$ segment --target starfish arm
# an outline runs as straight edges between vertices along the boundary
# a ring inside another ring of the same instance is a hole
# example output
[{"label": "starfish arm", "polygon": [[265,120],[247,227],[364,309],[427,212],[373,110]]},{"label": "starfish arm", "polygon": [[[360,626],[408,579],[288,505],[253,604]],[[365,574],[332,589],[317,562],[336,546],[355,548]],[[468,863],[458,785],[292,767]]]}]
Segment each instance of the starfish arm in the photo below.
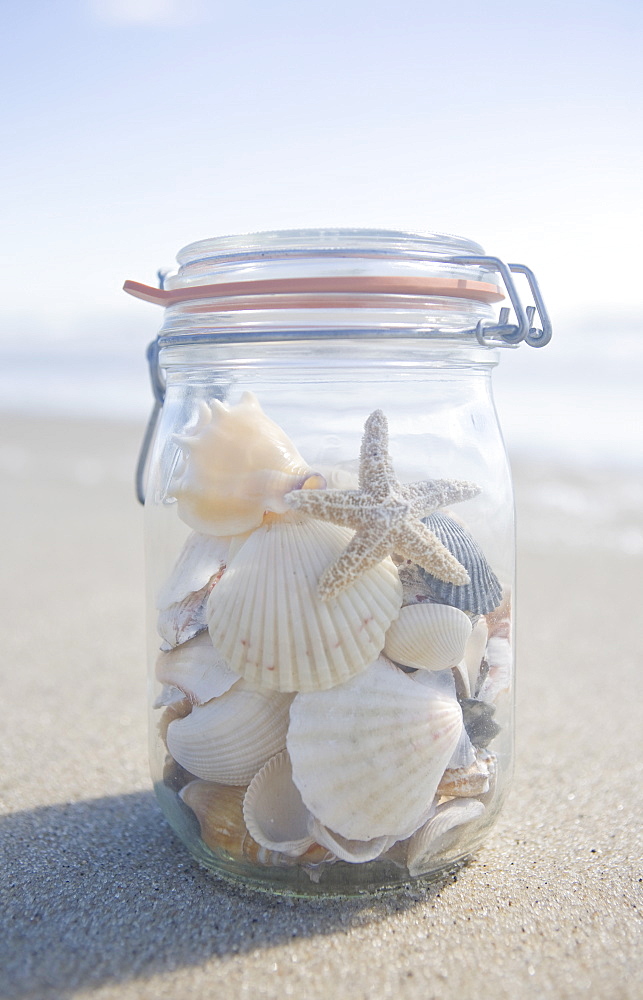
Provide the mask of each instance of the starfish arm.
[{"label": "starfish arm", "polygon": [[382,410],[376,410],[370,415],[365,424],[360,454],[359,479],[360,489],[369,494],[373,499],[383,500],[391,494],[391,487],[397,485],[388,452],[388,422]]},{"label": "starfish arm", "polygon": [[461,564],[426,526],[418,522],[412,525],[408,523],[395,530],[394,551],[422,568],[440,580],[458,585],[464,585],[470,582],[469,574]]},{"label": "starfish arm", "polygon": [[348,546],[341,554],[323,573],[318,582],[317,591],[319,596],[323,601],[335,597],[390,554],[391,550],[390,539],[374,526],[370,530],[364,529],[355,534]]},{"label": "starfish arm", "polygon": [[480,487],[473,483],[465,481],[447,480],[435,480],[405,484],[400,487],[400,494],[409,503],[412,513],[417,517],[421,517],[453,503],[462,502],[475,497],[481,492]]}]

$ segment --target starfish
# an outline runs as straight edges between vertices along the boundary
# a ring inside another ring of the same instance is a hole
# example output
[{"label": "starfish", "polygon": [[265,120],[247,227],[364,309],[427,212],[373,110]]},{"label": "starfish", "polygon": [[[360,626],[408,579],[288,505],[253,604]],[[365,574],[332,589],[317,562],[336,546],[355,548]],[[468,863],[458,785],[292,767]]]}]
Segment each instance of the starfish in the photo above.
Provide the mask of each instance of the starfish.
[{"label": "starfish", "polygon": [[420,519],[446,505],[472,498],[480,492],[479,487],[469,482],[450,480],[439,480],[402,484],[397,480],[388,451],[388,423],[383,411],[377,409],[366,420],[360,454],[359,490],[314,489],[292,491],[284,498],[290,508],[317,519],[353,529],[356,533],[347,547],[323,573],[317,587],[319,598],[326,600],[336,596],[389,555],[396,554],[410,560],[441,580],[459,585],[468,584],[470,580],[466,570]]}]

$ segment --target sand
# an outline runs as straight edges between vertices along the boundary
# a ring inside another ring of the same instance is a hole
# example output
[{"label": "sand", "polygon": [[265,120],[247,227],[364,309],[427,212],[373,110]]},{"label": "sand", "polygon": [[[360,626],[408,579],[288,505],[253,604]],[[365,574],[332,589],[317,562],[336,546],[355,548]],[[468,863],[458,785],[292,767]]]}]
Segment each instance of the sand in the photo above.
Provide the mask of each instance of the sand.
[{"label": "sand", "polygon": [[150,789],[146,755],[143,614],[142,513],[134,499],[130,477],[142,428],[89,422],[31,422],[8,416],[1,421],[0,470],[3,478],[1,803],[0,996],[15,998],[169,998],[260,998],[449,1000],[453,998],[641,998],[642,840],[643,484],[635,474],[583,470],[572,473],[543,464],[518,463],[519,559],[517,768],[514,785],[501,819],[479,856],[456,876],[431,887],[355,901],[287,900],[230,887],[194,864],[166,825]]}]

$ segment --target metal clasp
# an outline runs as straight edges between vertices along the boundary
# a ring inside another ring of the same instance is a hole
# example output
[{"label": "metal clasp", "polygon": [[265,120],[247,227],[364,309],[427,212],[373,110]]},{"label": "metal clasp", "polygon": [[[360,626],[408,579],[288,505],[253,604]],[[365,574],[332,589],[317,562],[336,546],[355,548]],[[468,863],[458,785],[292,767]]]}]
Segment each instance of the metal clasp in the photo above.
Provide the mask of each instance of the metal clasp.
[{"label": "metal clasp", "polygon": [[148,455],[165,396],[165,384],[159,364],[159,347],[158,340],[154,340],[148,346],[146,352],[154,400],[154,404],[147,425],[141,446],[136,468],[135,478],[137,499],[141,504],[145,504],[145,493],[144,484]]},{"label": "metal clasp", "polygon": [[[517,323],[508,323],[511,310],[508,306],[501,308],[497,324],[481,321],[477,325],[475,333],[479,343],[484,346],[494,347],[517,347],[523,340],[531,347],[543,347],[551,341],[552,331],[551,325],[534,273],[522,264],[506,264],[498,258],[483,256],[458,256],[445,259],[445,262],[458,264],[479,265],[497,271],[503,279]],[[527,279],[535,305],[530,305],[524,310],[511,276],[511,272],[524,274]],[[541,327],[533,327],[533,321],[537,311]]]}]

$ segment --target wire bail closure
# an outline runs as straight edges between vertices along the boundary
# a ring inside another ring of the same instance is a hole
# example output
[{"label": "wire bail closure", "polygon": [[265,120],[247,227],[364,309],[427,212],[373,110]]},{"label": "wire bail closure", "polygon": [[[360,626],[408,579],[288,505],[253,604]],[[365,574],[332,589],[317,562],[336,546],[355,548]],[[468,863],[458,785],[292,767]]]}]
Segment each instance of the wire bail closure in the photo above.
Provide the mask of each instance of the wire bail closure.
[{"label": "wire bail closure", "polygon": [[[552,336],[552,327],[534,274],[527,266],[519,264],[506,264],[497,257],[457,255],[452,257],[430,257],[434,262],[462,265],[476,265],[499,273],[507,291],[511,307],[501,307],[497,323],[480,320],[474,330],[465,332],[474,333],[478,342],[483,346],[491,348],[516,348],[523,341],[531,347],[538,348],[548,345]],[[137,463],[135,476],[136,494],[139,503],[145,504],[144,478],[150,449],[165,396],[165,383],[159,362],[159,342],[156,338],[148,346],[146,352],[154,403],[145,431]],[[518,273],[526,277],[534,304],[523,308],[511,274]],[[159,287],[163,289],[165,274],[159,271]],[[537,313],[541,326],[533,325]],[[509,322],[512,308],[516,322]]]}]

